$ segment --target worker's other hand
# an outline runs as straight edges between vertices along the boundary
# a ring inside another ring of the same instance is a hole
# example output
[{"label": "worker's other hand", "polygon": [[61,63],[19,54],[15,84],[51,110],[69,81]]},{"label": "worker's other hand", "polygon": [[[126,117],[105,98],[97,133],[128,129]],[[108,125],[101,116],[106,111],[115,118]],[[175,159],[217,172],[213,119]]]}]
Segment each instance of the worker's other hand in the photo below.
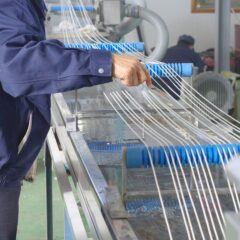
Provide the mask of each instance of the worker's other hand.
[{"label": "worker's other hand", "polygon": [[127,86],[136,86],[141,84],[146,81],[147,86],[150,87],[152,82],[150,76],[148,72],[140,62],[135,58],[130,56],[113,54],[112,57],[112,73],[113,77],[120,79],[122,83],[123,84]]}]

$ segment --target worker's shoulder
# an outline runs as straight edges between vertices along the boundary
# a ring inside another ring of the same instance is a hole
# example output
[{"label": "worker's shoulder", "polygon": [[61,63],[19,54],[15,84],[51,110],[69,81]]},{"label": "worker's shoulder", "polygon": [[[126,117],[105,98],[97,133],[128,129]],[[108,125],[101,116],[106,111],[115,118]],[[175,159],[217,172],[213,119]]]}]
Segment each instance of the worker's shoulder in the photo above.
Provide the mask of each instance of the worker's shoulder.
[{"label": "worker's shoulder", "polygon": [[27,0],[0,0],[0,13],[4,13],[6,16],[16,12],[23,8],[27,6]]},{"label": "worker's shoulder", "polygon": [[169,46],[168,51],[185,51],[190,53],[192,50],[184,46],[175,45],[175,46],[170,47]]},{"label": "worker's shoulder", "polygon": [[24,2],[25,1],[27,0],[1,0],[0,2],[0,6],[3,7],[10,7],[15,6]]},{"label": "worker's shoulder", "polygon": [[174,46],[176,47],[172,50],[177,50],[175,51],[179,50],[177,51],[182,52],[185,54],[187,54],[193,56],[198,56],[198,52],[197,54],[194,49],[188,47],[182,46]]},{"label": "worker's shoulder", "polygon": [[172,46],[167,49],[169,50],[173,50],[178,48],[178,46]]},{"label": "worker's shoulder", "polygon": [[192,54],[190,50],[190,49],[176,45],[177,46],[173,46],[169,48],[168,47],[167,54],[168,55],[174,55],[172,56],[178,55],[182,55],[182,54],[186,55],[190,55]]},{"label": "worker's shoulder", "polygon": [[[29,22],[34,21],[34,14],[29,4],[27,3],[31,0],[0,0],[0,28],[6,24],[9,26],[12,25],[13,27],[15,23],[16,26],[18,26],[22,23],[20,22]],[[32,16],[31,18],[28,16]]]}]

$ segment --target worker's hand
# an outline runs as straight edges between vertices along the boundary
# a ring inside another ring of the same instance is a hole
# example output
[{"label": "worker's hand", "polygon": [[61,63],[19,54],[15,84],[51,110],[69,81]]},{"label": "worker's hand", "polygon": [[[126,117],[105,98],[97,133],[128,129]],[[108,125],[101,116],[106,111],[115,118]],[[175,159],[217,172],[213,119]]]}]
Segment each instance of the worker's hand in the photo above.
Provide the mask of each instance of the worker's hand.
[{"label": "worker's hand", "polygon": [[120,79],[123,84],[127,86],[136,86],[142,84],[140,83],[146,82],[147,86],[150,87],[152,82],[150,76],[148,72],[140,62],[135,58],[130,56],[113,54],[112,57],[112,73],[113,77]]}]

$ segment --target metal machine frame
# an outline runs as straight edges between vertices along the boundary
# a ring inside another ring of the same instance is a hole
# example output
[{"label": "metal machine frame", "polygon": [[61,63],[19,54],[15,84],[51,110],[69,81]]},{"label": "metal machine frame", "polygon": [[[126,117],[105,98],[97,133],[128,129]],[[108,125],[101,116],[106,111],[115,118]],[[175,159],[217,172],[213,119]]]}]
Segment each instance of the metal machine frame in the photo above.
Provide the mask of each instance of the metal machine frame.
[{"label": "metal machine frame", "polygon": [[[69,221],[74,239],[88,239],[78,208],[77,201],[74,197],[73,191],[76,191],[79,200],[90,229],[93,239],[138,239],[130,225],[127,219],[127,214],[123,206],[119,192],[115,187],[109,187],[102,173],[98,167],[89,149],[85,140],[80,132],[67,132],[66,122],[69,121],[60,113],[67,113],[69,110],[67,104],[63,110],[63,105],[59,106],[59,102],[56,99],[64,101],[62,94],[55,94],[53,98],[52,117],[53,125],[47,137],[45,158],[46,164],[47,209],[48,240],[53,239],[52,204],[52,165],[54,166],[60,189],[64,201],[67,218]],[[68,179],[67,173],[65,167],[66,163],[71,174],[71,177],[74,183],[75,189],[72,189]]]}]

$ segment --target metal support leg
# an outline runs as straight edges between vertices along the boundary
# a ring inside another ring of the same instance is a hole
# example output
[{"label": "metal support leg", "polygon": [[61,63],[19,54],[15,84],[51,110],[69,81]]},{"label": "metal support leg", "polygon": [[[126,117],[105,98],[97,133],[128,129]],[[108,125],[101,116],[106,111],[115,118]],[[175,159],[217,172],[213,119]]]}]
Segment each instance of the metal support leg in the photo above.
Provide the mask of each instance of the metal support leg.
[{"label": "metal support leg", "polygon": [[47,240],[53,240],[53,216],[52,197],[52,160],[49,151],[48,145],[46,143],[45,148],[45,158],[46,176],[46,196],[47,214]]}]

